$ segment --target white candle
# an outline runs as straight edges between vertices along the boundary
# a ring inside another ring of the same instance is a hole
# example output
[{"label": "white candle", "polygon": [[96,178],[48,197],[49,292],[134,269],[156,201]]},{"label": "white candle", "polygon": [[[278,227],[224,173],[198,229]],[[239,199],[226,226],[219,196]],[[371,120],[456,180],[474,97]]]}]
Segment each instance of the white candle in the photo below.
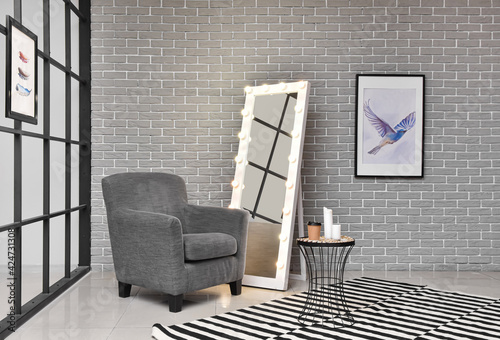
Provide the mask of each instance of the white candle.
[{"label": "white candle", "polygon": [[325,223],[325,238],[328,239],[332,239],[333,237],[333,225],[326,225]]},{"label": "white candle", "polygon": [[323,210],[324,212],[324,230],[325,234],[324,235],[326,239],[332,239],[333,237],[333,222],[332,209],[327,209],[325,206]]},{"label": "white candle", "polygon": [[332,238],[336,240],[340,240],[341,238],[341,226],[340,224],[336,224],[334,225],[333,226],[333,236]]}]

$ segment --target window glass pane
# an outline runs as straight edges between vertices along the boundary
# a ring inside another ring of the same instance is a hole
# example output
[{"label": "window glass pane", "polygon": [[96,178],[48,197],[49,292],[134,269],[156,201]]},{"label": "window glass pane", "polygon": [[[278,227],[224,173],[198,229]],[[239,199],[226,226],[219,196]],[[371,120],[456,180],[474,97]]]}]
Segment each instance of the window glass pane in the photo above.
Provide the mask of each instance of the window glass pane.
[{"label": "window glass pane", "polygon": [[38,40],[38,48],[43,50],[43,1],[37,0],[22,0],[22,13],[23,19],[22,24],[26,27],[36,35]]},{"label": "window glass pane", "polygon": [[65,144],[61,142],[51,141],[50,145],[51,149],[50,156],[50,211],[53,212],[60,211],[65,209],[65,169],[66,171],[65,162]]},{"label": "window glass pane", "polygon": [[71,148],[71,208],[79,205],[79,145],[72,145]]},{"label": "window glass pane", "polygon": [[76,6],[74,7],[79,8],[79,0],[71,0],[71,2]]},{"label": "window glass pane", "polygon": [[65,6],[63,0],[50,0],[50,56],[56,60],[63,65],[66,65],[65,58]]},{"label": "window glass pane", "polygon": [[24,136],[22,140],[22,213],[23,219],[39,216],[43,214],[43,140]]},{"label": "window glass pane", "polygon": [[[2,0],[0,8],[0,17],[2,20],[2,25],[5,25],[5,19],[6,15],[11,15],[9,16],[14,17],[14,12],[13,8],[14,0]],[[2,56],[4,55],[6,54],[2,54]]]},{"label": "window glass pane", "polygon": [[37,106],[38,124],[31,124],[23,123],[23,130],[30,131],[42,134],[43,132],[44,121],[43,108],[43,100],[44,96],[43,77],[44,72],[43,71],[43,62],[44,62],[43,58],[39,57],[38,60],[38,97]]},{"label": "window glass pane", "polygon": [[42,250],[43,246],[42,242],[43,236],[43,222],[38,222],[24,226],[22,232],[22,295],[21,300],[23,305],[42,292],[42,273],[43,255]]},{"label": "window glass pane", "polygon": [[64,277],[65,243],[65,216],[63,215],[50,219],[50,266],[49,285],[52,285]]},{"label": "window glass pane", "polygon": [[13,217],[14,176],[14,159],[13,146],[14,144],[13,139],[13,135],[1,132],[0,133],[0,145],[2,146],[0,149],[0,189],[0,205],[2,208],[2,212],[0,215],[0,226],[14,222]]},{"label": "window glass pane", "polygon": [[73,270],[78,267],[79,257],[79,212],[77,211],[72,213],[71,214],[71,263],[70,270]]},{"label": "window glass pane", "polygon": [[65,74],[61,71],[53,66],[51,66],[50,105],[50,135],[58,137],[65,138]]},{"label": "window glass pane", "polygon": [[79,89],[80,83],[76,80],[72,79],[71,84],[71,139],[79,141],[79,115],[80,111],[79,102]]},{"label": "window glass pane", "polygon": [[72,71],[76,73],[77,74],[79,74],[79,19],[77,15],[72,12],[71,17],[71,65]]},{"label": "window glass pane", "polygon": [[[6,45],[6,37],[2,34],[0,34],[0,93],[0,126],[9,127],[13,127],[14,125],[13,120],[5,117],[5,101],[6,97],[5,93],[5,85],[6,73],[5,75],[6,67],[5,61],[6,49],[5,51]],[[0,12],[2,11],[2,7],[0,4]],[[0,19],[5,17],[0,15]]]},{"label": "window glass pane", "polygon": [[2,318],[6,315],[10,313],[10,308],[13,304],[9,304],[8,298],[10,295],[10,290],[8,284],[14,282],[8,279],[11,277],[8,270],[8,244],[9,232],[1,232],[0,235],[0,291],[0,296],[5,297],[5,298],[0,299],[0,313],[2,313]]}]

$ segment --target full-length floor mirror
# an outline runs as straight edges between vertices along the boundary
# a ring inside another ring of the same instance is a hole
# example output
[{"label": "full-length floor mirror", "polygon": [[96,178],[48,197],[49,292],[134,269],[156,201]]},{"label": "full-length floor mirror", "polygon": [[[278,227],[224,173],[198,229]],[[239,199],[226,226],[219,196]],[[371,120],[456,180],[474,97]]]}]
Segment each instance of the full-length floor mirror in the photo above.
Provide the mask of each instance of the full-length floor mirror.
[{"label": "full-length floor mirror", "polygon": [[242,111],[243,118],[238,153],[235,159],[236,166],[234,180],[231,207],[249,210],[252,218],[249,227],[248,243],[245,275],[243,281],[244,285],[281,290],[287,289],[290,269],[291,250],[293,242],[293,233],[296,211],[298,189],[300,185],[300,166],[301,162],[310,85],[305,81],[290,83],[282,83],[274,85],[265,85],[246,88],[245,107]]}]

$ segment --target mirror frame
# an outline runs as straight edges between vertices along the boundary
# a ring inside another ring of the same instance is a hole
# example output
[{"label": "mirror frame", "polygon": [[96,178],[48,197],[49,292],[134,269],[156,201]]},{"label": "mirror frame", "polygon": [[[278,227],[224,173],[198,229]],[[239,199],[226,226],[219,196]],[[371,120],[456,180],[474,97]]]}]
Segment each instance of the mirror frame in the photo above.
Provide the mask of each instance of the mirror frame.
[{"label": "mirror frame", "polygon": [[280,241],[276,273],[274,278],[250,275],[245,275],[243,279],[243,285],[280,290],[287,290],[288,284],[293,237],[295,218],[297,212],[298,194],[301,190],[300,175],[308,106],[310,83],[305,81],[290,83],[283,83],[272,85],[264,85],[245,88],[246,95],[245,106],[242,112],[243,117],[241,130],[238,135],[240,140],[238,154],[235,158],[235,175],[232,184],[233,188],[230,208],[241,209],[241,202],[243,193],[245,173],[254,110],[255,101],[257,96],[278,94],[297,93],[297,97],[292,135],[292,141],[290,153],[288,158],[289,162],[281,228]]}]

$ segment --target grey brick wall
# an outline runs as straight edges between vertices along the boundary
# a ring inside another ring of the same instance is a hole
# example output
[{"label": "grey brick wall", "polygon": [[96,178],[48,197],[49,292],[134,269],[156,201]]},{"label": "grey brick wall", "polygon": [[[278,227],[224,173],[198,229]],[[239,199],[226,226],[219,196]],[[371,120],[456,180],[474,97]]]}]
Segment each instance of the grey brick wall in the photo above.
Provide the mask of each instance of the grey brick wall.
[{"label": "grey brick wall", "polygon": [[[228,206],[230,200],[233,158],[236,154],[245,86],[305,79],[312,83],[303,170],[305,219],[322,219],[322,206],[333,207],[335,219],[357,242],[348,268],[359,270],[500,270],[500,35],[500,0],[248,0],[242,1],[174,0],[92,0],[92,103],[93,114],[92,261],[94,269],[112,270],[112,261],[100,184],[103,176],[126,171],[166,171],[184,176],[193,203]],[[354,178],[354,128],[355,76],[359,73],[413,73],[426,75],[425,175],[423,179]]]}]

